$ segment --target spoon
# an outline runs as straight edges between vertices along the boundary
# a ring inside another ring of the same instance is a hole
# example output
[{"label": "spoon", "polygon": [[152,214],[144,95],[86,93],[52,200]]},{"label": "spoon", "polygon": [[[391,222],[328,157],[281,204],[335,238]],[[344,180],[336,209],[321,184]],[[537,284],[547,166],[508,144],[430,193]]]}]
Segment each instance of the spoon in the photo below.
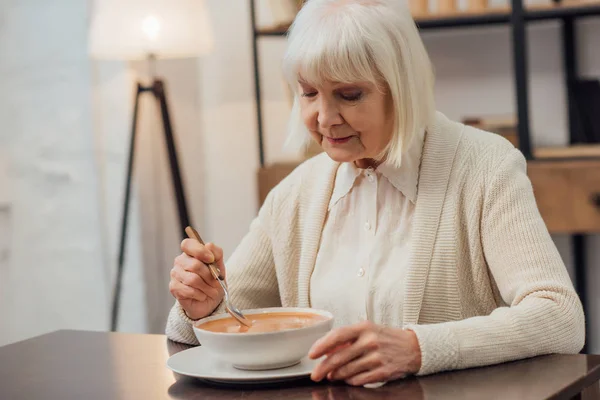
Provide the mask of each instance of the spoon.
[{"label": "spoon", "polygon": [[[211,263],[207,265],[212,275],[219,283],[224,291],[225,299],[225,303],[227,312],[233,317],[241,324],[247,327],[252,327],[252,321],[251,321],[243,315],[241,311],[232,304],[229,299],[229,294],[223,278],[218,267]],[[206,245],[196,230],[189,226],[184,229],[189,238],[194,239],[201,243],[202,245]]]}]

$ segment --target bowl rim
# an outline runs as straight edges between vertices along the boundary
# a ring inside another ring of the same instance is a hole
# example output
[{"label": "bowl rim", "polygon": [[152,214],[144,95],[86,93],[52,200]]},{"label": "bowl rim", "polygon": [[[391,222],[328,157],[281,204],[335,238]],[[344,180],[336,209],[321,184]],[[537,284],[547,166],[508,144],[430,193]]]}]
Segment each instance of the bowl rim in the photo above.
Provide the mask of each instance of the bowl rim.
[{"label": "bowl rim", "polygon": [[251,315],[269,313],[267,312],[281,313],[290,312],[307,313],[311,313],[327,317],[327,319],[318,322],[312,325],[300,328],[285,329],[272,332],[255,332],[240,334],[241,333],[223,332],[214,332],[199,328],[196,326],[208,322],[228,318],[234,318],[227,312],[216,315],[212,315],[195,321],[192,325],[194,331],[200,331],[204,334],[209,335],[213,335],[223,337],[244,337],[261,336],[276,335],[282,332],[300,331],[317,327],[321,325],[325,325],[334,320],[333,314],[329,311],[305,307],[267,307],[265,308],[242,310],[245,315]]}]

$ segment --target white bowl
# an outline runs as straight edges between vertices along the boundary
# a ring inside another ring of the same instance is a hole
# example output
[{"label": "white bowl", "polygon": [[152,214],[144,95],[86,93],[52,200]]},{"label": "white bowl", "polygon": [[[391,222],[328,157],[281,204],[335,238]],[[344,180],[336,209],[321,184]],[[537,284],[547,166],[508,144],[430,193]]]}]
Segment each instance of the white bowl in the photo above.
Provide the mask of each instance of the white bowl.
[{"label": "white bowl", "polygon": [[195,323],[193,329],[196,336],[201,345],[215,357],[231,364],[236,368],[247,370],[261,370],[283,368],[299,363],[308,353],[313,343],[330,331],[333,325],[333,315],[326,311],[307,308],[287,308],[277,307],[248,310],[243,310],[244,315],[251,316],[255,314],[289,312],[310,313],[327,317],[327,319],[306,327],[301,328],[262,333],[220,333],[196,328],[196,326],[207,322],[231,317],[227,313],[209,317],[200,320]]}]

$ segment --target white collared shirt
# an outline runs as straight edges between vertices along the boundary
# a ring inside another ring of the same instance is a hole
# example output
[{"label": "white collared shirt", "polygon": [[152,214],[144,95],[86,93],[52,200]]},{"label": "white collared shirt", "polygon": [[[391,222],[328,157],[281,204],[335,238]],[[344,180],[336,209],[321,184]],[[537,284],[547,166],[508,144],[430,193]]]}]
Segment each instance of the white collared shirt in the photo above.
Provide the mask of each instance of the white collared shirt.
[{"label": "white collared shirt", "polygon": [[330,311],[336,316],[336,320],[352,323],[368,320],[380,324],[402,327],[402,306],[404,290],[404,279],[410,252],[412,222],[417,196],[417,188],[423,137],[418,137],[411,144],[403,156],[401,168],[397,168],[384,163],[376,169],[359,169],[352,163],[342,163],[338,169],[313,273],[310,282],[310,297],[311,307]]}]

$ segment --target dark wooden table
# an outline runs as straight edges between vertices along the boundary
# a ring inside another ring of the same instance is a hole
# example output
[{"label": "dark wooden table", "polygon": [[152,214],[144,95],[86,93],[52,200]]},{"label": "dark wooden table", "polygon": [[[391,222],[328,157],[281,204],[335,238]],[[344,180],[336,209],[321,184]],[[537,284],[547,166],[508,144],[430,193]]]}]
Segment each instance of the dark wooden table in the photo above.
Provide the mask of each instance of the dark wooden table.
[{"label": "dark wooden table", "polygon": [[583,398],[595,398],[600,377],[600,356],[584,355],[547,356],[490,367],[446,373],[420,378],[401,380],[376,389],[354,388],[341,384],[313,383],[308,379],[263,387],[248,386],[226,387],[212,386],[199,380],[178,376],[166,368],[166,361],[170,355],[188,347],[171,342],[161,335],[142,335],[71,331],[60,331],[0,348],[0,400],[71,399],[142,399],[300,399],[323,400],[352,399],[368,400],[373,399],[516,399],[520,400],[553,398],[570,399],[587,388]]}]

